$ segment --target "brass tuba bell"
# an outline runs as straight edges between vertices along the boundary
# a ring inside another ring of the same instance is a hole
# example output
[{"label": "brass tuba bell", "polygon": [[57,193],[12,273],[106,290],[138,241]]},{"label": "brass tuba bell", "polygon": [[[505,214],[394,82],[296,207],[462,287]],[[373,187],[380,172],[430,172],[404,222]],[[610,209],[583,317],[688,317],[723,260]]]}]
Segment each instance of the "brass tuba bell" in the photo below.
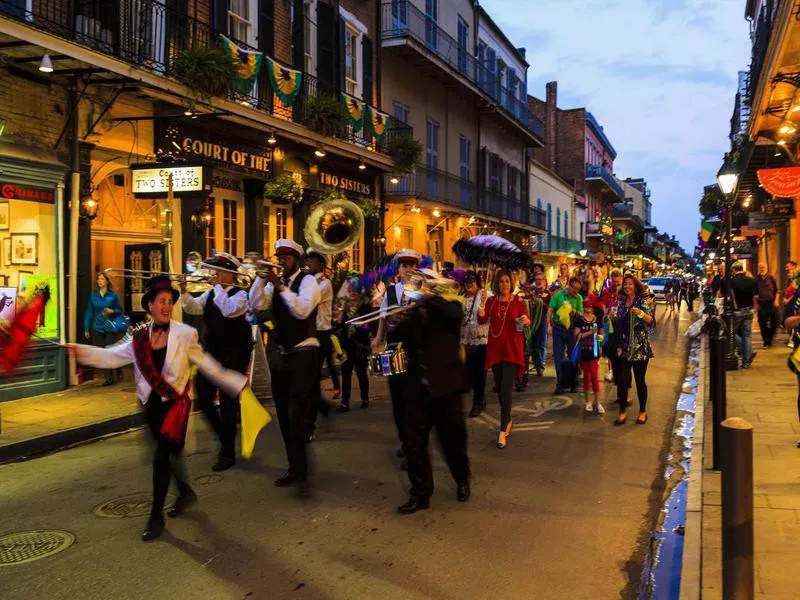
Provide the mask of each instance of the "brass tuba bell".
[{"label": "brass tuba bell", "polygon": [[364,228],[364,216],[362,211],[354,202],[344,199],[321,202],[313,206],[304,229],[304,236],[311,249],[327,254],[337,254],[351,247],[358,241]]}]

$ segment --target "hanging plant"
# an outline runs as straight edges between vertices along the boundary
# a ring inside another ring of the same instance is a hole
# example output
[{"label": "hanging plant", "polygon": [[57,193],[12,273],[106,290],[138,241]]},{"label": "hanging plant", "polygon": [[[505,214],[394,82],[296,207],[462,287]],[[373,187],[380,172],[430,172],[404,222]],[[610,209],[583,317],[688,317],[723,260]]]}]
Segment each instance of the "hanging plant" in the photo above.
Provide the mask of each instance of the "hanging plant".
[{"label": "hanging plant", "polygon": [[387,146],[387,152],[394,162],[399,173],[411,173],[420,164],[423,150],[421,142],[409,134],[404,134],[390,139]]},{"label": "hanging plant", "polygon": [[223,48],[197,47],[185,51],[178,55],[172,64],[172,73],[176,79],[188,87],[193,95],[206,101],[213,97],[227,97],[233,90],[239,79],[239,67],[230,55]]},{"label": "hanging plant", "polygon": [[301,203],[303,196],[303,190],[302,175],[298,174],[283,174],[266,183],[264,187],[264,196],[271,198],[278,199],[295,204]]},{"label": "hanging plant", "polygon": [[380,215],[380,204],[375,199],[365,196],[359,196],[355,202],[361,210],[366,220],[376,221]]},{"label": "hanging plant", "polygon": [[316,96],[310,96],[304,100],[302,111],[303,122],[312,130],[330,137],[340,137],[344,134],[348,120],[347,108],[338,97],[328,94],[320,94]]}]

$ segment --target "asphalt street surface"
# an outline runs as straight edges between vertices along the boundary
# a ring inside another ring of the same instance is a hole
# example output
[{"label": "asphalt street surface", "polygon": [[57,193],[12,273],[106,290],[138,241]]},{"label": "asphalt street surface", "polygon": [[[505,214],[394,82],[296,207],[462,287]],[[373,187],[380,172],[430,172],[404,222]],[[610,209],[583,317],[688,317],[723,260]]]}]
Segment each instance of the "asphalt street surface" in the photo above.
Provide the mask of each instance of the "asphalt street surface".
[{"label": "asphalt street surface", "polygon": [[[657,518],[663,487],[663,466],[686,357],[685,329],[691,321],[687,311],[667,317],[661,304],[648,379],[650,392],[649,423],[635,426],[636,403],[625,426],[615,428],[612,387],[605,383],[610,412],[603,417],[585,414],[578,394],[553,396],[552,366],[543,378],[532,377],[527,393],[515,394],[515,428],[504,451],[495,448],[499,407],[488,383],[489,409],[483,418],[469,420],[469,446],[473,477],[473,497],[464,505],[455,500],[455,486],[437,450],[433,454],[436,489],[430,510],[399,517],[394,508],[405,501],[408,482],[394,453],[398,445],[387,396],[377,399],[367,411],[356,408],[320,428],[318,439],[311,444],[315,465],[313,483],[305,495],[271,485],[286,465],[276,421],[261,433],[253,459],[219,475],[210,472],[216,446],[204,423],[199,420],[198,451],[186,459],[201,502],[181,518],[168,520],[163,538],[147,545],[138,539],[147,515],[151,475],[148,437],[140,430],[24,462],[0,466],[0,536],[18,531],[57,530],[73,534],[74,545],[56,554],[32,562],[0,567],[0,596],[5,600],[28,599],[248,598],[341,599],[584,599],[636,598],[649,535]],[[118,517],[127,510],[136,516]]]}]

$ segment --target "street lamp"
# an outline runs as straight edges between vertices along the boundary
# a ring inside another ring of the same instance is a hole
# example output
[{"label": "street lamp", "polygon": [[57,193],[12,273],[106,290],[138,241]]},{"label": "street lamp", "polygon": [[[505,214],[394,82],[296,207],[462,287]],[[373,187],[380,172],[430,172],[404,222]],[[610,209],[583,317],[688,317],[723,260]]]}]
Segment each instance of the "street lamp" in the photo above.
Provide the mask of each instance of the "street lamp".
[{"label": "street lamp", "polygon": [[732,195],[737,186],[739,175],[727,154],[725,160],[717,175],[718,186],[725,198],[726,221],[725,226],[725,259],[724,300],[723,310],[726,322],[727,332],[727,347],[725,357],[725,370],[738,370],[738,360],[735,349],[735,338],[730,300],[731,290],[730,286],[732,265],[731,260],[733,199]]}]

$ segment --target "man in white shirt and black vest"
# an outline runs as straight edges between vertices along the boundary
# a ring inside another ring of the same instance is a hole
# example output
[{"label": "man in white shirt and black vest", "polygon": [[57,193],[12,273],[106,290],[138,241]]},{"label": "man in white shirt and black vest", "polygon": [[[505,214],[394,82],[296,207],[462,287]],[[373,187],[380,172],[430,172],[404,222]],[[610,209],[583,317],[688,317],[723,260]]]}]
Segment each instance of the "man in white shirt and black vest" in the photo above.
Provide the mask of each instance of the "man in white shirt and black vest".
[{"label": "man in white shirt and black vest", "polygon": [[316,318],[317,338],[319,342],[317,378],[314,388],[317,397],[311,403],[309,418],[309,432],[308,441],[312,441],[315,435],[317,415],[320,411],[326,416],[330,415],[332,408],[323,398],[321,386],[322,382],[322,367],[327,360],[329,373],[333,381],[335,390],[339,387],[338,382],[338,375],[333,364],[333,347],[331,342],[332,328],[333,286],[331,281],[325,277],[324,271],[327,265],[327,260],[324,254],[314,250],[309,249],[305,257],[305,266],[307,271],[315,277],[320,291],[320,300],[317,310]]},{"label": "man in white shirt and black vest", "polygon": [[272,379],[272,389],[280,427],[286,450],[289,466],[287,472],[275,481],[275,485],[281,487],[304,482],[308,475],[306,447],[311,402],[316,399],[314,389],[319,343],[316,334],[316,313],[320,298],[319,286],[314,276],[300,270],[303,248],[292,240],[280,239],[275,242],[276,257],[282,269],[281,275],[269,270],[264,278],[257,277],[250,290],[250,304],[254,310],[266,310],[271,307],[274,326],[273,335],[276,339],[268,356]]},{"label": "man in white shirt and black vest", "polygon": [[[418,267],[422,257],[421,254],[411,249],[401,249],[395,255],[394,259],[397,263],[396,284],[387,286],[381,305],[382,310],[394,306],[407,304],[412,300],[404,294],[403,282],[406,275]],[[406,457],[406,437],[405,433],[406,413],[405,391],[406,375],[402,373],[387,377],[393,409],[393,414],[401,445],[397,453],[398,457]],[[373,351],[380,351],[386,343],[395,343],[403,341],[395,334],[395,322],[391,319],[380,319],[373,347]],[[407,467],[408,461],[404,461],[403,468]]]},{"label": "man in white shirt and black vest", "polygon": [[[184,311],[192,315],[202,315],[205,327],[203,346],[208,353],[225,367],[243,374],[247,373],[253,346],[252,332],[247,316],[249,305],[247,292],[237,285],[237,272],[242,265],[237,258],[226,253],[220,252],[203,262],[203,267],[216,270],[210,281],[213,287],[196,298],[187,292],[185,280],[181,282],[181,298]],[[229,396],[201,373],[194,379],[198,404],[220,441],[220,449],[217,462],[211,467],[215,471],[223,471],[235,465],[235,445],[236,431],[239,418],[238,397]],[[219,409],[213,403],[219,390]]]}]

